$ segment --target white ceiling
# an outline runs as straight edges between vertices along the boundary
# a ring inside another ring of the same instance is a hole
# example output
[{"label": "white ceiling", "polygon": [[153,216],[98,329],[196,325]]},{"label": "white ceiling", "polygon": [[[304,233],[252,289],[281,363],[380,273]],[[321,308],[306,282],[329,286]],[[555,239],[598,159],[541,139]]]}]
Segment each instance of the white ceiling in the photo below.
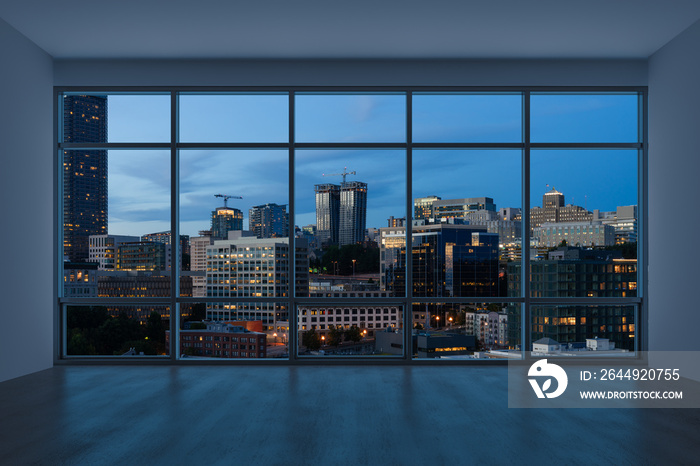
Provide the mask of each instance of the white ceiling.
[{"label": "white ceiling", "polygon": [[56,58],[381,58],[646,58],[700,18],[700,0],[0,0],[0,17]]}]

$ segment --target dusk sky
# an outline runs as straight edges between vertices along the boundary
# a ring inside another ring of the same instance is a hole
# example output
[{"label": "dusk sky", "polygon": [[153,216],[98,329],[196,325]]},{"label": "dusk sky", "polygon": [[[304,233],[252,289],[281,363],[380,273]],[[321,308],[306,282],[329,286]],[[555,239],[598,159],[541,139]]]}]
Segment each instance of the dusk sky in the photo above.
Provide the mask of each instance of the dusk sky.
[{"label": "dusk sky", "polygon": [[[230,200],[229,205],[243,210],[245,229],[250,206],[268,203],[288,204],[288,153],[287,149],[241,150],[208,149],[180,151],[180,197],[181,233],[196,236],[199,230],[210,228],[210,212],[224,203],[213,196],[218,193],[244,197]],[[346,179],[368,182],[367,227],[383,227],[389,216],[405,217],[405,151],[395,149],[331,150],[297,150],[296,157],[296,225],[315,224],[314,184],[342,182],[340,176],[323,177],[323,173],[358,172]],[[636,150],[531,150],[531,206],[540,206],[543,192],[554,187],[566,195],[566,202],[601,210],[613,210],[619,205],[637,204]],[[485,196],[493,198],[498,207],[521,207],[521,150],[447,149],[413,152],[413,198],[436,194],[444,199]],[[363,95],[298,95],[296,109],[297,142],[405,142],[405,97],[398,95]],[[109,233],[138,235],[170,229],[170,155],[168,150],[109,150]],[[414,142],[521,142],[521,99],[519,95],[414,95]],[[180,137],[183,142],[286,142],[288,119],[287,95],[265,95],[187,96],[181,97]],[[532,95],[532,142],[637,142],[637,99],[635,95]],[[168,142],[170,133],[169,95],[132,96],[110,95],[108,105],[108,142]]]}]

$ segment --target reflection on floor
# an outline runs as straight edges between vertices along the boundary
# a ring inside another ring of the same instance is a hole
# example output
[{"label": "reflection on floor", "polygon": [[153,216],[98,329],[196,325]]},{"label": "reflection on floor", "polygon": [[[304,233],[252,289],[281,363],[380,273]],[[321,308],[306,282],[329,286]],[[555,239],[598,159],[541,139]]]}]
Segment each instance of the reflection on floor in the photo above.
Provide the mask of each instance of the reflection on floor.
[{"label": "reflection on floor", "polygon": [[300,367],[156,367],[75,366],[60,367],[0,383],[0,463],[16,465],[29,464],[249,464],[408,465],[499,464],[515,462],[525,464],[572,464],[596,462],[615,464],[689,464],[697,462],[695,446],[700,418],[699,410],[583,409],[557,410],[507,409],[507,370],[503,367],[304,366]]}]

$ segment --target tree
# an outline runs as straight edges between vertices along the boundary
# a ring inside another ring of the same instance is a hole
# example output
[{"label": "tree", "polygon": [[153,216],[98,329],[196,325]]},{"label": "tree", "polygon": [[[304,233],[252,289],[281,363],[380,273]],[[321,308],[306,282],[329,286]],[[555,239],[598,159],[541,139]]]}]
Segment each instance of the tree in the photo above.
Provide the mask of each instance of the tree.
[{"label": "tree", "polygon": [[320,349],[321,343],[319,336],[314,329],[312,329],[307,331],[303,332],[302,337],[302,345],[305,346],[308,350],[313,351]]},{"label": "tree", "polygon": [[345,332],[345,337],[346,341],[352,341],[356,343],[360,341],[362,337],[360,330],[357,326],[353,325],[352,327]]},{"label": "tree", "polygon": [[127,314],[122,312],[118,317],[107,320],[99,327],[98,332],[100,354],[118,354],[125,342],[142,340],[145,336],[144,332],[136,319],[129,318]]},{"label": "tree", "polygon": [[328,343],[331,346],[338,346],[343,340],[344,332],[342,328],[331,325],[330,328]]}]

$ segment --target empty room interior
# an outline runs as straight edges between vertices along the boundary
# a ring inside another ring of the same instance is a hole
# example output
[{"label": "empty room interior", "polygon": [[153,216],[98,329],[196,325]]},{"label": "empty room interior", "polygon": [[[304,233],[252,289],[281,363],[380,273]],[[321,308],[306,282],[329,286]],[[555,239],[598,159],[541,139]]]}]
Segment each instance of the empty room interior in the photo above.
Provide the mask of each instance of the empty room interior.
[{"label": "empty room interior", "polygon": [[[700,91],[700,3],[695,0],[490,1],[260,2],[129,0],[118,2],[3,0],[0,4],[0,97],[2,290],[7,299],[0,308],[0,464],[473,464],[536,463],[695,464],[700,416],[699,312],[692,296],[700,254],[693,243],[700,222],[690,207],[700,198]],[[658,391],[661,381],[682,383],[683,399],[655,403],[629,396],[631,386]],[[586,401],[573,391],[602,384],[601,375],[619,384],[627,398]]]}]

